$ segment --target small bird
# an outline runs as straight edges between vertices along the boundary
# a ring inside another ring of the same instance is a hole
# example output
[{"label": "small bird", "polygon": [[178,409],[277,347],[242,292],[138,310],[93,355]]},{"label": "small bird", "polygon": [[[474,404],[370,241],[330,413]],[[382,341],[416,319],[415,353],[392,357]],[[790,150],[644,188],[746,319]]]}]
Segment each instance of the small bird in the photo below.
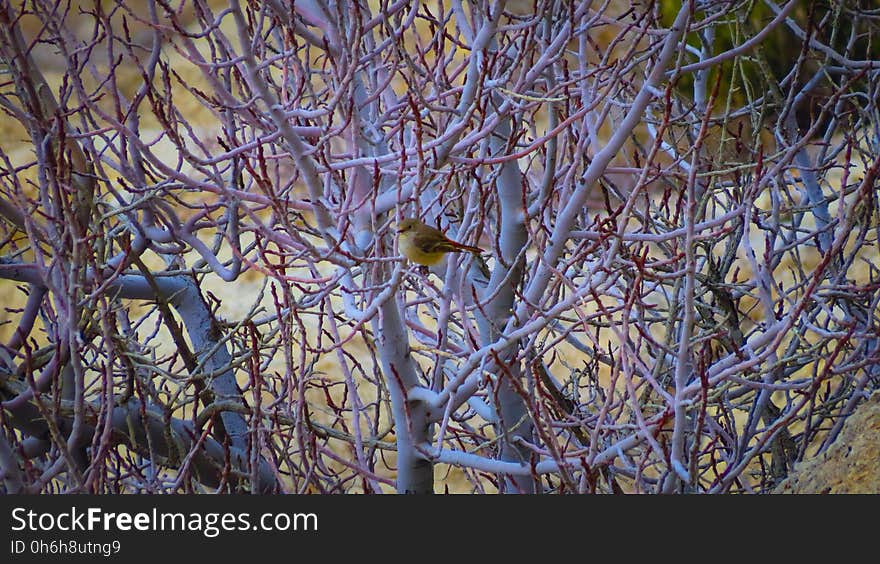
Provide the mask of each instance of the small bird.
[{"label": "small bird", "polygon": [[426,266],[432,266],[441,262],[447,252],[473,252],[477,257],[485,251],[480,248],[459,243],[448,238],[439,230],[425,224],[417,219],[408,218],[398,222],[397,231],[399,235],[399,251],[412,262]]}]

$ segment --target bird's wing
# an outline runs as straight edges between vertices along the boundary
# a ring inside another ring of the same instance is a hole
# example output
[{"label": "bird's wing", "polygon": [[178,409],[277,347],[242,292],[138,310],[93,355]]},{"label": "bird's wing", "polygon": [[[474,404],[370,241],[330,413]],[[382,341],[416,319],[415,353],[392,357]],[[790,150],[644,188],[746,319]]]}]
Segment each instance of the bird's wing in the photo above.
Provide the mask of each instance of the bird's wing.
[{"label": "bird's wing", "polygon": [[452,240],[446,237],[443,232],[434,228],[428,228],[431,230],[416,235],[414,242],[421,251],[431,253],[441,252],[443,253],[463,251],[481,253],[482,249],[462,244]]},{"label": "bird's wing", "polygon": [[449,240],[445,237],[441,231],[433,228],[426,228],[421,232],[415,233],[414,242],[417,248],[422,251],[427,253],[446,252],[450,252],[452,249],[448,242]]}]

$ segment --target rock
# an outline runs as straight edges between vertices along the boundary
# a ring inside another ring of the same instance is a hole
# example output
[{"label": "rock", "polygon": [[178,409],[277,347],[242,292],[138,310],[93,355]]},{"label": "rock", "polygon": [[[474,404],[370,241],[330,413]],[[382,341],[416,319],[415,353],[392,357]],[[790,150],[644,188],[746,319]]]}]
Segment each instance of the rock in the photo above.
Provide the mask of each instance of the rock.
[{"label": "rock", "polygon": [[869,399],[857,408],[853,414],[849,417],[836,440],[825,452],[797,464],[793,472],[775,488],[774,493],[816,494],[821,493],[841,494],[845,493],[854,494],[880,493],[880,420],[880,392],[875,392]]}]

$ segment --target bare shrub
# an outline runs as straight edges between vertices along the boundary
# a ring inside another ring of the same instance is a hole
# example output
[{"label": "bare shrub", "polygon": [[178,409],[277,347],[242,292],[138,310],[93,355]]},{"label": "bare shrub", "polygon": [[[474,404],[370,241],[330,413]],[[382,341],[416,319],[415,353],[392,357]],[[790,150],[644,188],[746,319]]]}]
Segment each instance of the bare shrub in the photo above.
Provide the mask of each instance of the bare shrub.
[{"label": "bare shrub", "polygon": [[[877,175],[880,157],[878,11],[866,2],[647,2],[642,4],[566,1],[436,3],[378,2],[66,2],[0,4],[4,141],[0,145],[0,277],[6,280],[5,339],[0,352],[0,467],[6,491],[171,492],[185,491],[340,492],[765,492],[784,477],[794,462],[828,447],[855,406],[878,384]],[[429,270],[404,262],[396,251],[395,221],[415,216],[486,252],[480,260],[464,252]]]}]

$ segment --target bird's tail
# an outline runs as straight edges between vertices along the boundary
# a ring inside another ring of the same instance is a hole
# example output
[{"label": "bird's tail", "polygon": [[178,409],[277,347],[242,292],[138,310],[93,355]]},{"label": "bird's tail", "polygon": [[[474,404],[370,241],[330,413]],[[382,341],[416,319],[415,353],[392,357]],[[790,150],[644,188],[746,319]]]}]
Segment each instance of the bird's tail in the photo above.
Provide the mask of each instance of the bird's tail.
[{"label": "bird's tail", "polygon": [[484,253],[483,249],[473,246],[467,245],[453,241],[444,242],[444,246],[447,248],[441,249],[445,252],[470,252],[479,255]]}]

